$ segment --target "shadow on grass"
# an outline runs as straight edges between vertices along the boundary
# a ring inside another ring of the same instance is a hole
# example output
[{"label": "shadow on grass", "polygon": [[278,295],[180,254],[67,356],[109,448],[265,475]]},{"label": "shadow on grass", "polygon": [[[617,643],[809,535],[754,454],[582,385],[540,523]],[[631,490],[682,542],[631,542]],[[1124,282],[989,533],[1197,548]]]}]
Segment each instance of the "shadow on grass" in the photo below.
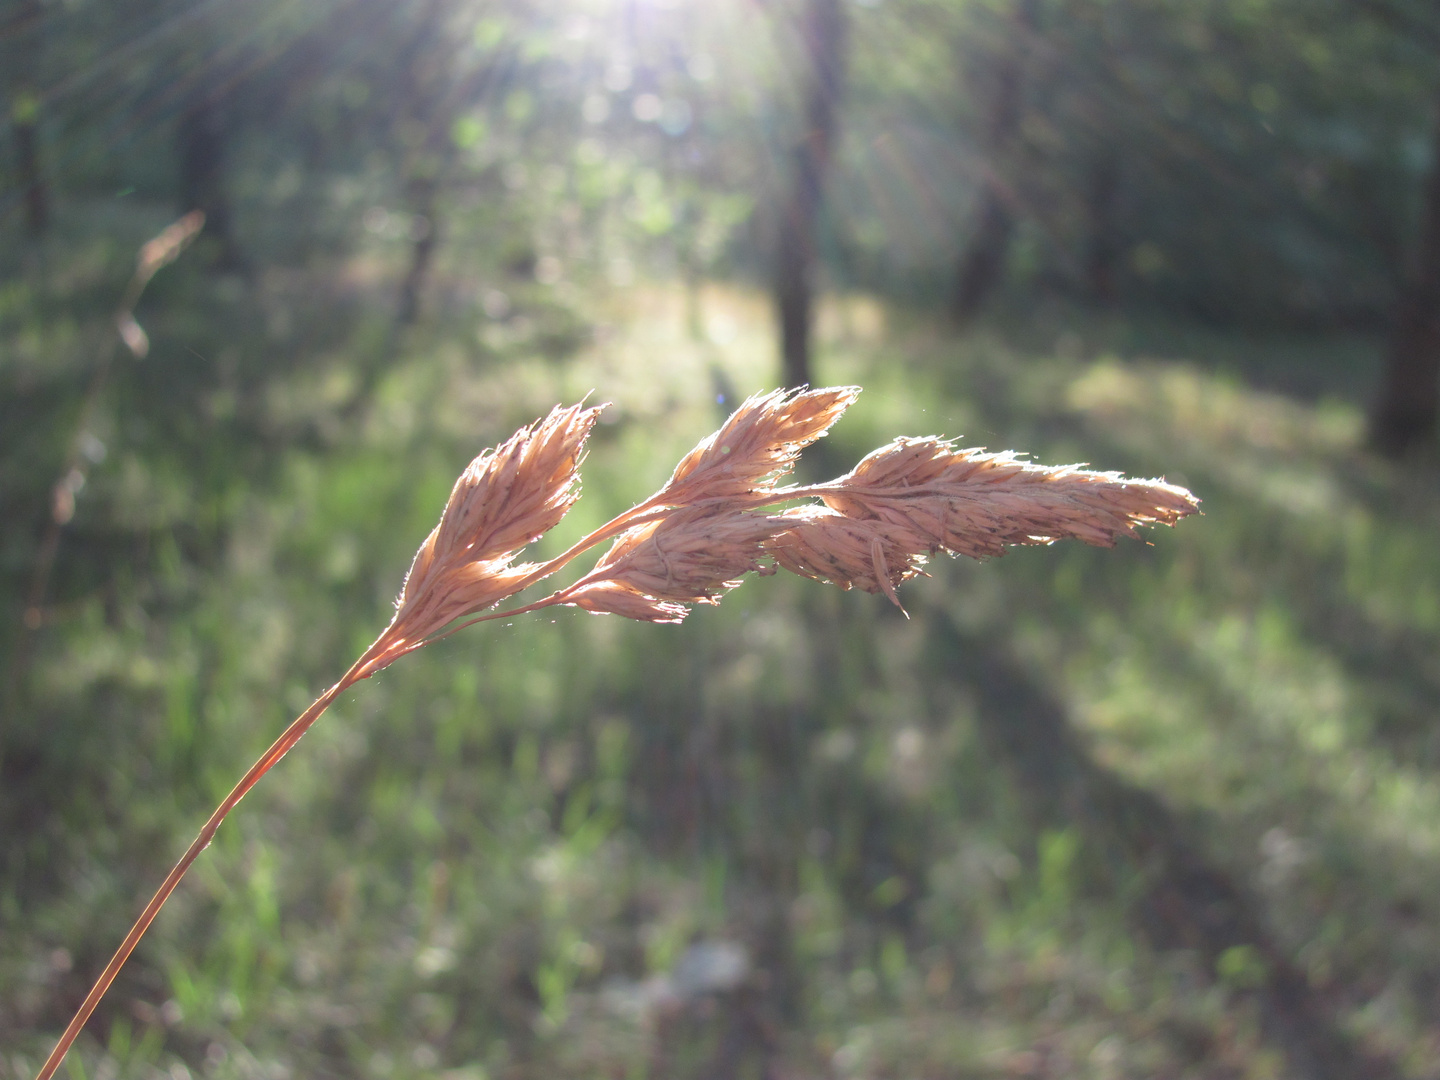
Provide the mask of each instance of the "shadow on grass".
[{"label": "shadow on grass", "polygon": [[[1062,704],[1033,681],[996,641],[964,632],[942,614],[926,612],[932,670],[943,670],[978,696],[977,726],[987,747],[1012,774],[1033,811],[1037,828],[1077,827],[1095,868],[1117,868],[1145,879],[1144,889],[1129,909],[1134,924],[1157,950],[1195,950],[1209,973],[1219,972],[1236,950],[1249,950],[1260,962],[1252,988],[1240,993],[1258,1008],[1266,1036],[1283,1051],[1295,1074],[1320,1080],[1400,1076],[1393,1064],[1361,1049],[1345,1033],[1335,1007],[1313,988],[1264,926],[1260,907],[1233,878],[1211,863],[1158,796],[1129,783],[1094,760],[1074,734]],[[1120,879],[1111,877],[1112,893],[1121,894]]]}]

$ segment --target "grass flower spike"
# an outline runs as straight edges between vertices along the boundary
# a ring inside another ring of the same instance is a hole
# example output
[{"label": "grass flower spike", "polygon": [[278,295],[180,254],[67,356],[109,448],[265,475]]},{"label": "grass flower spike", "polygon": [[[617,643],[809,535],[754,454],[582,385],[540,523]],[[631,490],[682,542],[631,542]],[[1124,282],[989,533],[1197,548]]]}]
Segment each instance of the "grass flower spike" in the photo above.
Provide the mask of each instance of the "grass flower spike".
[{"label": "grass flower spike", "polygon": [[584,445],[603,407],[555,408],[547,417],[519,431],[496,449],[485,451],[470,464],[457,480],[438,525],[419,549],[404,582],[391,630],[395,649],[412,649],[456,620],[484,611],[526,585],[536,564],[510,565],[520,550],[558,524],[579,495],[579,467]]},{"label": "grass flower spike", "polygon": [[1003,554],[1004,545],[1047,544],[1060,539],[1077,539],[1095,546],[1112,547],[1119,536],[1137,537],[1136,525],[1160,523],[1169,525],[1196,509],[1196,499],[1186,490],[1158,480],[1129,480],[1118,473],[1088,471],[1079,466],[1047,467],[1019,459],[1013,452],[997,453],[955,448],[952,441],[935,438],[900,438],[868,455],[848,474],[835,481],[820,495],[825,504],[850,518],[878,520],[900,533],[912,532],[924,537],[929,553],[942,550],[978,558]]},{"label": "grass flower spike", "polygon": [[849,517],[828,507],[813,505],[795,508],[779,516],[785,527],[768,540],[767,549],[781,568],[806,577],[835,584],[846,590],[856,586],[869,593],[883,593],[899,607],[895,586],[919,572],[930,545],[927,538],[907,523]]},{"label": "grass flower spike", "polygon": [[859,386],[814,390],[780,391],[749,397],[716,432],[705,439],[681,460],[667,484],[652,499],[672,506],[692,504],[701,500],[745,497],[772,491],[776,480],[790,471],[804,447],[822,437],[859,394]]},{"label": "grass flower spike", "polygon": [[[721,428],[686,454],[662,489],[544,563],[514,563],[521,550],[557,525],[579,496],[579,467],[600,407],[562,406],[476,458],[457,479],[439,522],[415,555],[390,624],[349,670],[282,733],[215,811],[127,934],[40,1071],[37,1080],[49,1080],[133,949],[230,810],[294,745],[343,691],[432,640],[474,623],[564,604],[648,622],[680,622],[694,604],[715,604],[748,573],[772,574],[779,570],[884,595],[899,606],[897,588],[939,550],[978,558],[1002,553],[1005,545],[1049,543],[1067,537],[1108,548],[1143,524],[1172,524],[1197,510],[1199,501],[1182,487],[1068,466],[1050,469],[1011,455],[961,449],[940,438],[900,438],[865,457],[849,474],[820,485],[776,487],[806,446],[823,436],[860,393],[857,387],[779,391],[747,398]],[[612,544],[592,569],[573,584],[511,611],[493,611],[499,603],[563,568],[585,551],[609,540]],[[147,257],[158,266],[194,232],[181,229]],[[777,512],[766,507],[818,499]]]},{"label": "grass flower spike", "polygon": [[678,509],[659,521],[638,526],[621,535],[591,573],[563,592],[561,601],[595,612],[611,612],[649,621],[679,622],[687,612],[686,604],[717,604],[722,593],[739,585],[742,575],[749,571],[774,573],[773,569],[760,561],[766,557],[765,542],[776,530],[775,518],[768,515],[704,506]]}]

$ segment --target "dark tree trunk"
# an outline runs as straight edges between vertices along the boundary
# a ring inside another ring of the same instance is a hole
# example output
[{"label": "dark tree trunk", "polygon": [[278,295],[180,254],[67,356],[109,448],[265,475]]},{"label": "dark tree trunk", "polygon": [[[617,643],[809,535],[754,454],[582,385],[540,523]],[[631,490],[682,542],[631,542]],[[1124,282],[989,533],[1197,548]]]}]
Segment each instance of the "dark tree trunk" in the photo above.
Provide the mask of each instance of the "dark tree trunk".
[{"label": "dark tree trunk", "polygon": [[1370,416],[1369,440],[1373,448],[1388,456],[1399,456],[1435,436],[1440,406],[1440,99],[1436,99],[1437,115],[1430,170],[1425,185],[1419,240],[1408,282],[1399,300],[1396,322],[1389,345],[1382,390]]},{"label": "dark tree trunk", "polygon": [[11,38],[11,45],[0,59],[9,67],[17,81],[12,84],[11,120],[15,149],[17,177],[23,196],[27,231],[32,238],[39,238],[48,230],[50,200],[45,181],[38,132],[40,107],[34,83],[42,43],[41,36],[43,13],[40,0],[22,0],[13,20],[0,25],[0,36]]},{"label": "dark tree trunk", "polygon": [[805,0],[800,22],[800,35],[804,58],[804,131],[795,154],[792,187],[782,206],[777,241],[774,293],[780,329],[783,385],[793,387],[809,384],[811,375],[811,334],[817,227],[825,180],[834,149],[840,95],[843,87],[847,29],[843,0]]},{"label": "dark tree trunk", "polygon": [[430,271],[437,242],[436,200],[438,183],[432,179],[413,181],[411,203],[415,209],[412,225],[412,245],[410,265],[400,290],[396,319],[398,326],[412,325],[419,319],[422,293]]},{"label": "dark tree trunk", "polygon": [[954,323],[962,325],[972,320],[1002,277],[1015,225],[1014,197],[1003,177],[1003,161],[1013,149],[1023,112],[1025,58],[1038,18],[1038,0],[1016,0],[1010,16],[1012,27],[1010,49],[996,70],[983,144],[989,158],[972,237],[960,258],[949,312]]},{"label": "dark tree trunk", "polygon": [[1089,230],[1084,267],[1087,289],[1092,301],[1103,306],[1112,306],[1117,299],[1116,268],[1122,246],[1117,225],[1116,205],[1119,191],[1119,163],[1113,151],[1105,149],[1095,163],[1091,173],[1087,204]]},{"label": "dark tree trunk", "polygon": [[40,161],[36,115],[15,119],[13,127],[20,185],[24,193],[24,199],[27,230],[32,237],[39,238],[46,232],[49,222],[49,202]]},{"label": "dark tree trunk", "polygon": [[1014,227],[1014,216],[1008,205],[1005,195],[994,180],[987,180],[972,239],[962,255],[952,300],[951,314],[955,323],[962,325],[973,319],[998,282],[1003,272]]},{"label": "dark tree trunk", "polygon": [[396,313],[396,329],[412,325],[420,319],[424,291],[430,276],[439,240],[438,203],[444,176],[453,156],[452,126],[458,111],[473,100],[490,75],[487,64],[464,83],[452,84],[450,77],[455,65],[453,47],[444,30],[451,7],[442,0],[430,0],[415,15],[414,32],[399,55],[400,88],[397,97],[400,139],[406,144],[405,130],[424,133],[405,148],[405,202],[412,215],[410,264],[400,287]]},{"label": "dark tree trunk", "polygon": [[207,246],[214,252],[216,266],[222,269],[239,269],[245,264],[234,233],[233,218],[226,184],[225,161],[227,131],[220,106],[213,99],[203,98],[191,104],[181,117],[178,134],[180,165],[180,194],[184,211],[199,209],[205,213]]}]

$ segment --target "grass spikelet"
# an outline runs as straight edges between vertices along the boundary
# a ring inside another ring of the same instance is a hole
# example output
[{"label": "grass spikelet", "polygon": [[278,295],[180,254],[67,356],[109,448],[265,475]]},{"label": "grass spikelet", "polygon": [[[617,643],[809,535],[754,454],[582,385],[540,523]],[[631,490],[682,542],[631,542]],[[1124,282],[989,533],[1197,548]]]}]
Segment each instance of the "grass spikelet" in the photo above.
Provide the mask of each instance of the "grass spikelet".
[{"label": "grass spikelet", "polygon": [[135,274],[143,283],[147,282],[157,271],[175,260],[196,237],[204,226],[205,214],[199,210],[192,210],[172,223],[143,245],[138,252]]},{"label": "grass spikelet", "polygon": [[818,493],[826,505],[852,519],[881,521],[898,536],[914,535],[925,538],[921,550],[942,550],[978,558],[1003,554],[1004,546],[1046,544],[1062,539],[1077,539],[1094,546],[1113,547],[1119,536],[1137,537],[1138,524],[1171,524],[1198,509],[1198,500],[1185,489],[1157,480],[1133,480],[1114,472],[1092,472],[1076,465],[1049,467],[1022,460],[1013,453],[988,453],[978,449],[956,449],[951,441],[934,438],[900,438],[868,455],[847,475],[829,483]]},{"label": "grass spikelet", "polygon": [[[609,611],[651,621],[680,621],[689,610],[682,605],[698,603],[717,604],[722,593],[739,585],[741,576],[749,571],[774,572],[760,561],[767,555],[763,544],[777,529],[775,517],[739,511],[730,506],[709,505],[676,510],[659,521],[634,527],[619,537],[590,573],[560,595],[559,603],[573,604],[596,613]],[[655,614],[630,614],[648,610]]]},{"label": "grass spikelet", "polygon": [[753,396],[743,402],[719,430],[701,442],[680,461],[669,481],[650,502],[668,505],[691,504],[704,499],[733,498],[771,490],[777,478],[790,471],[803,448],[823,436],[860,393],[858,386],[811,390],[779,391]]},{"label": "grass spikelet", "polygon": [[521,430],[497,448],[483,452],[464,471],[455,484],[440,521],[415,556],[398,600],[393,635],[407,642],[421,641],[458,619],[485,610],[522,588],[535,568],[533,564],[509,565],[519,550],[556,526],[579,496],[579,466],[586,441],[603,407],[554,408],[547,417]]},{"label": "grass spikelet", "polygon": [[776,518],[786,526],[770,538],[765,547],[781,568],[802,576],[834,584],[847,590],[855,586],[870,593],[884,593],[897,607],[901,606],[894,587],[921,572],[929,545],[927,539],[904,522],[851,517],[825,506],[812,505],[790,509]]}]

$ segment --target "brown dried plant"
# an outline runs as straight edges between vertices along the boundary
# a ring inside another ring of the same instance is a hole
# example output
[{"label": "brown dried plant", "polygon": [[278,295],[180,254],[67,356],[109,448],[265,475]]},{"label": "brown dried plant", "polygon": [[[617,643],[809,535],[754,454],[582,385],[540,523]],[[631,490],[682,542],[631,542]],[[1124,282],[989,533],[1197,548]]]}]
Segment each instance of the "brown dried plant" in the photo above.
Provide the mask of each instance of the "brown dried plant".
[{"label": "brown dried plant", "polygon": [[[557,525],[579,496],[579,467],[600,407],[560,407],[474,460],[458,478],[438,524],[414,557],[390,624],[342,677],[289,726],[220,804],[136,921],[37,1076],[49,1080],[107,989],[173,890],[234,806],[288,752],[340,693],[423,645],[474,623],[564,605],[651,622],[680,622],[696,603],[714,604],[748,572],[770,575],[780,570],[886,596],[899,607],[896,585],[921,572],[926,558],[940,551],[979,558],[1002,554],[1006,545],[1046,544],[1068,537],[1106,548],[1144,524],[1171,524],[1198,510],[1198,499],[1179,486],[1074,467],[1044,467],[1009,454],[963,449],[941,438],[900,438],[870,454],[849,473],[823,484],[777,487],[805,447],[824,435],[860,392],[856,387],[771,392],[751,397],[715,432],[684,457],[662,489],[544,563],[514,563],[521,550]],[[608,540],[613,542],[591,570],[578,580],[524,606],[496,612],[498,603],[562,569],[581,553]],[[774,506],[812,500],[777,512]]]},{"label": "brown dried plant", "polygon": [[[86,443],[95,439],[90,429],[116,353],[117,341],[107,333],[96,357],[60,475],[52,490],[51,512],[33,567],[22,624],[28,632],[40,628],[44,618],[43,605],[62,533],[76,513],[76,496],[85,485],[88,468]],[[114,315],[114,331],[135,359],[142,360],[149,354],[150,339],[133,314],[151,279],[158,271],[176,260],[199,234],[206,220],[203,212],[195,210],[182,216],[142,245],[137,254],[136,263]],[[20,654],[13,669],[15,681],[28,664],[29,639],[22,636]]]}]

